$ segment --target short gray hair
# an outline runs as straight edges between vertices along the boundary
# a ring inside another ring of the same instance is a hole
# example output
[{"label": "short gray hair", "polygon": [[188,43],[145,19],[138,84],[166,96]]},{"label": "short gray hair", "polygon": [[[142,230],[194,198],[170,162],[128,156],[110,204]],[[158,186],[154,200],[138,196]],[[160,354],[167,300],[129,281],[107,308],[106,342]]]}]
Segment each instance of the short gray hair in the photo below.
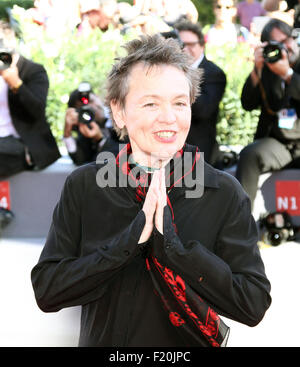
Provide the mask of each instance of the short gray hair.
[{"label": "short gray hair", "polygon": [[[106,105],[110,108],[110,102],[118,103],[124,109],[129,87],[128,78],[133,67],[139,63],[143,63],[147,66],[151,66],[164,64],[176,67],[184,73],[189,83],[190,89],[190,100],[192,105],[199,93],[200,80],[201,74],[198,69],[194,69],[190,66],[192,62],[189,56],[182,51],[177,40],[170,38],[166,39],[158,34],[153,35],[142,35],[137,39],[130,41],[123,46],[127,50],[127,55],[121,58],[117,58],[107,78],[106,92]],[[121,129],[117,127],[110,110],[111,117],[114,128],[121,139],[127,135],[127,131],[126,127]]]}]

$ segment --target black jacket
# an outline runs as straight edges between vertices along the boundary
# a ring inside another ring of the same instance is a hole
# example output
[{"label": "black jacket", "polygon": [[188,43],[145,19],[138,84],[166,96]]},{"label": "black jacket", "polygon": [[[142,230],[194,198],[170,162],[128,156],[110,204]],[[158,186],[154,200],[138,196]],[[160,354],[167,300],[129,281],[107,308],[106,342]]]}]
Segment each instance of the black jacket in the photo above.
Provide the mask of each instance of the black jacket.
[{"label": "black jacket", "polygon": [[287,129],[279,128],[278,123],[278,116],[268,112],[260,90],[259,85],[253,86],[251,79],[251,75],[249,75],[243,87],[241,98],[242,105],[244,109],[250,111],[256,109],[261,109],[261,111],[257,128],[254,139],[257,139],[267,137],[272,137],[283,143],[300,140],[300,57],[293,68],[294,69],[294,73],[289,84],[285,83],[279,76],[271,72],[269,68],[266,65],[263,67],[261,80],[265,92],[268,105],[272,111],[277,112],[283,108],[290,107],[295,109],[298,117],[294,124],[294,129]]},{"label": "black jacket", "polygon": [[84,136],[78,130],[78,134],[76,138],[76,144],[77,148],[75,152],[71,153],[69,151],[69,155],[73,161],[76,165],[80,165],[88,163],[96,160],[98,154],[102,151],[108,151],[114,153],[114,155],[118,155],[119,145],[121,143],[116,133],[113,129],[109,129],[107,136],[102,139],[106,139],[105,140],[104,144],[100,146],[99,142],[95,142],[91,139]]},{"label": "black jacket", "polygon": [[[257,234],[255,222],[251,216],[249,200],[235,178],[206,164],[204,178],[204,194],[200,198],[189,199],[185,197],[186,187],[173,187],[169,193],[170,206],[164,209],[164,236],[155,230],[149,242],[137,245],[145,223],[145,217],[142,207],[143,203],[136,200],[136,190],[132,187],[99,187],[96,181],[97,173],[103,164],[90,163],[75,170],[67,179],[60,200],[55,209],[51,226],[46,243],[38,263],[32,270],[32,281],[38,306],[45,312],[54,312],[66,307],[82,305],[81,328],[79,346],[185,346],[186,342],[173,328],[154,289],[145,262],[145,252],[155,245],[158,250],[157,258],[176,272],[220,314],[251,326],[255,325],[261,320],[270,304],[270,285],[265,273],[257,244]],[[173,225],[173,214],[178,234]],[[186,150],[192,149],[187,145]]]},{"label": "black jacket", "polygon": [[50,127],[46,120],[45,112],[49,83],[47,74],[43,66],[20,56],[17,65],[19,75],[23,83],[15,94],[10,89],[8,95],[9,107],[10,113],[14,127],[29,150],[33,158],[33,160],[37,168],[41,169],[49,165],[58,159],[60,155],[56,142],[51,132]]},{"label": "black jacket", "polygon": [[196,99],[192,106],[192,113],[191,126],[187,140],[189,144],[198,146],[203,153],[204,151],[204,158],[208,163],[212,163],[211,160],[214,147],[216,143],[216,128],[218,117],[219,105],[224,93],[226,85],[226,76],[222,69],[221,69],[211,61],[204,57],[198,68],[203,71],[200,87],[200,94]]}]

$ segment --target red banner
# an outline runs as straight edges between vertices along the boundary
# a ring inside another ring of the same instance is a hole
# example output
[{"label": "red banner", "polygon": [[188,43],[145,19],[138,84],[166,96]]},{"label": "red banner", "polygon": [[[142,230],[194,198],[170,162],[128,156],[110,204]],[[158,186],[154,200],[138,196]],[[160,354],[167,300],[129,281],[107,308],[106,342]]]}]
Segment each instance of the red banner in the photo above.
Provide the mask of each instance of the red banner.
[{"label": "red banner", "polygon": [[9,182],[7,181],[0,181],[0,207],[10,210],[10,197]]},{"label": "red banner", "polygon": [[300,216],[300,180],[298,181],[276,181],[276,205],[277,211],[284,211],[288,213],[292,216]]}]

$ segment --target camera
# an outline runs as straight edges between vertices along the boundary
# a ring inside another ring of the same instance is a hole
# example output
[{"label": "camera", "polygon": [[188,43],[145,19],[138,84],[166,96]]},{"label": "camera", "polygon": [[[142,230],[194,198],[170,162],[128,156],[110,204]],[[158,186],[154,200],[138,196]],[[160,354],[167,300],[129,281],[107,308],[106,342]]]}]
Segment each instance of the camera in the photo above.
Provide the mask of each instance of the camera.
[{"label": "camera", "polygon": [[230,149],[230,147],[224,146],[223,146],[219,148],[219,150],[218,155],[216,160],[215,167],[221,170],[224,170],[232,167],[237,163],[239,156],[236,152]]},{"label": "camera", "polygon": [[237,163],[238,159],[238,156],[236,152],[232,151],[223,151],[220,158],[220,165],[224,168],[228,168],[233,166]]},{"label": "camera", "polygon": [[10,67],[10,66],[12,62],[12,54],[9,50],[4,48],[0,48],[0,70],[4,70]]},{"label": "camera", "polygon": [[93,108],[89,106],[86,105],[82,105],[78,110],[78,121],[81,123],[87,124],[87,125],[95,119],[95,113]]},{"label": "camera", "polygon": [[287,241],[291,241],[295,239],[295,228],[292,224],[290,215],[286,212],[273,212],[261,217],[260,220],[260,226],[261,228],[265,227],[266,231],[263,236],[263,240],[264,242],[273,246],[277,246]]},{"label": "camera", "polygon": [[85,124],[89,125],[89,123],[95,119],[95,112],[93,108],[88,105],[90,101],[91,85],[87,82],[83,82],[79,84],[78,89],[78,99],[82,104],[82,106],[77,109],[78,115],[78,121]]},{"label": "camera", "polygon": [[287,50],[283,43],[282,43],[275,41],[269,41],[267,45],[263,48],[263,56],[266,62],[269,63],[274,63],[281,59],[282,55],[281,53],[283,49],[284,50],[288,51]]}]

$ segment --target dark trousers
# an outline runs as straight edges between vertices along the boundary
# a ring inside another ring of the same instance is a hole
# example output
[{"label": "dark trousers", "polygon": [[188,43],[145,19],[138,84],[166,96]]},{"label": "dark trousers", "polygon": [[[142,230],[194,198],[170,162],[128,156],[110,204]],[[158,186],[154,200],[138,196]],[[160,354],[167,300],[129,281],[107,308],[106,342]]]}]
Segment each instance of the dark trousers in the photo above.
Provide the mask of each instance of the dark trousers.
[{"label": "dark trousers", "polygon": [[[299,168],[300,149],[299,147],[293,151],[287,148],[287,146],[272,138],[269,137],[256,140],[251,144],[247,146],[241,151],[236,174],[237,178],[249,196],[253,207],[254,200],[256,196],[258,186],[258,182],[260,174],[272,171],[280,170],[283,168]],[[300,170],[299,172],[299,179],[300,177]]]},{"label": "dark trousers", "polygon": [[0,181],[12,175],[23,171],[29,168],[26,162],[25,153],[25,146],[21,140],[16,138],[12,136],[6,137],[0,137]]}]

